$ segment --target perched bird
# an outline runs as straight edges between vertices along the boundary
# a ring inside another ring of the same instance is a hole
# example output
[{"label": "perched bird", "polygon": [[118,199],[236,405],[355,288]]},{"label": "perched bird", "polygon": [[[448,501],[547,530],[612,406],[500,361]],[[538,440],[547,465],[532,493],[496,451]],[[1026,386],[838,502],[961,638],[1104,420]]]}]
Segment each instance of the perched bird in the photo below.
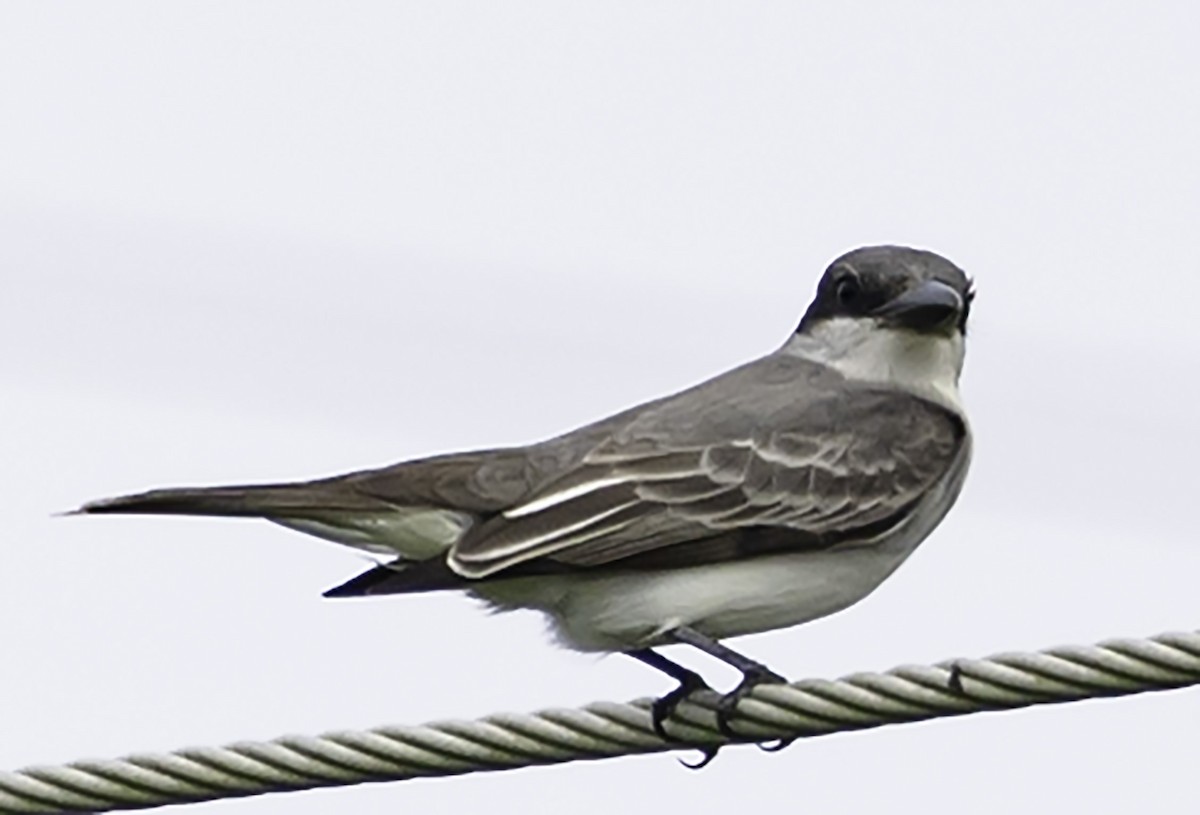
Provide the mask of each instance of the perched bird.
[{"label": "perched bird", "polygon": [[706,684],[698,675],[651,649],[676,642],[694,646],[742,670],[744,680],[719,708],[722,729],[736,700],[755,684],[783,678],[718,642],[724,638],[795,625],[834,613],[862,599],[892,573],[945,516],[961,490],[970,458],[971,435],[958,390],[972,290],[965,272],[935,253],[897,246],[875,246],[850,251],[829,265],[798,328],[777,351],[688,389],[534,445],[440,456],[313,481],[269,485],[165,489],[89,503],[77,512],[89,514],[142,513],[261,517],[296,530],[391,558],[325,594],[331,598],[451,590],[463,590],[501,609],[536,609],[548,615],[561,642],[577,650],[623,652],[678,679],[679,687],[654,705],[654,727],[665,737],[663,722],[683,697]]}]

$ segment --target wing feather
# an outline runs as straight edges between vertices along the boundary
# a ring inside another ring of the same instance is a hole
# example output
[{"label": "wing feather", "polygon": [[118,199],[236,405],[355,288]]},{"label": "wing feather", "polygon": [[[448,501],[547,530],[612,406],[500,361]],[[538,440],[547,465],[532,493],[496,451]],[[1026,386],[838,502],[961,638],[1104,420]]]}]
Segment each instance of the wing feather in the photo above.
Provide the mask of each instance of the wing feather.
[{"label": "wing feather", "polygon": [[[772,548],[827,546],[898,521],[953,465],[965,438],[965,424],[953,411],[910,394],[866,388],[841,387],[772,411],[770,416],[714,417],[711,437],[681,434],[676,427],[657,432],[616,433],[584,456],[578,467],[467,533],[452,549],[449,565],[464,577],[479,579],[540,557],[575,566],[621,566],[655,550],[708,540],[731,532],[776,529],[769,537]],[[739,551],[732,538],[706,546]]]}]

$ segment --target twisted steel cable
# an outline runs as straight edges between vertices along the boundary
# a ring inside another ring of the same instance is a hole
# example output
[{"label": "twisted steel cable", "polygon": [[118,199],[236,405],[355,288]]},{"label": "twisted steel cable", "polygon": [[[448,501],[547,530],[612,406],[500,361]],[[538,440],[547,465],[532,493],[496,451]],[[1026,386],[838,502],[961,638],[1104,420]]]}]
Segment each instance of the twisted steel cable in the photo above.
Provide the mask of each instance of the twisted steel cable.
[{"label": "twisted steel cable", "polygon": [[779,740],[783,745],[797,738],[972,713],[1200,685],[1200,633],[1170,633],[1147,639],[1117,639],[1089,647],[1071,646],[1030,653],[1006,653],[983,659],[952,660],[931,666],[904,666],[882,673],[859,673],[837,680],[810,679],[787,685],[761,685],[738,703],[732,722],[737,736],[731,739],[718,732],[715,715],[717,693],[699,692],[681,705],[667,726],[675,741],[663,741],[651,728],[648,698],[624,704],[601,702],[579,709],[557,709],[522,715],[498,714],[474,721],[448,721],[419,726],[386,726],[364,731],[334,732],[315,737],[287,736],[267,742],[242,742],[218,748],[190,748],[163,754],[139,754],[116,760],[91,760],[0,773],[0,813],[67,813],[127,810],[304,789],[457,774],[665,751],[690,747],[710,752],[725,744]]}]

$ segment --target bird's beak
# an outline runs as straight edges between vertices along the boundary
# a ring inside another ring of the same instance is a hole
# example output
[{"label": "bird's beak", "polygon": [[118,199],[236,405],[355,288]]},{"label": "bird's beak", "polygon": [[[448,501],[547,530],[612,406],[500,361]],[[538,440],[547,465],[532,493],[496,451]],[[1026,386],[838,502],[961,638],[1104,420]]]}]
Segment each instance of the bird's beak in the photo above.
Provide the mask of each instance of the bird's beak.
[{"label": "bird's beak", "polygon": [[938,280],[927,280],[890,301],[874,311],[873,315],[885,324],[920,331],[935,331],[945,329],[956,324],[964,306],[962,298],[954,288]]}]

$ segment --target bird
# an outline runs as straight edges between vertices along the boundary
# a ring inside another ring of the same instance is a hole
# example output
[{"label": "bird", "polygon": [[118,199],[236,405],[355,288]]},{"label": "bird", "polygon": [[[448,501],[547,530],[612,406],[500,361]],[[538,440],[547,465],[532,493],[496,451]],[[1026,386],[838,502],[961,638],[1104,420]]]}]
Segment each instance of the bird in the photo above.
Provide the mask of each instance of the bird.
[{"label": "bird", "polygon": [[798,625],[838,612],[863,599],[892,574],[941,521],[959,497],[971,458],[972,435],[959,390],[974,283],[959,267],[933,251],[881,244],[854,249],[833,260],[820,278],[811,304],[781,347],[705,382],[532,445],[445,454],[316,480],[274,484],[161,489],[86,503],[75,513],[252,516],[386,558],[367,571],[325,592],[326,597],[367,597],[446,590],[464,591],[498,610],[532,609],[545,613],[560,644],[584,652],[622,652],[672,677],[679,685],[652,705],[653,730],[667,740],[666,723],[680,701],[708,685],[700,675],[655,650],[676,643],[694,647],[740,670],[743,680],[717,705],[718,725],[726,734],[736,702],[759,683],[785,681],[781,675],[724,644],[728,638]]}]

